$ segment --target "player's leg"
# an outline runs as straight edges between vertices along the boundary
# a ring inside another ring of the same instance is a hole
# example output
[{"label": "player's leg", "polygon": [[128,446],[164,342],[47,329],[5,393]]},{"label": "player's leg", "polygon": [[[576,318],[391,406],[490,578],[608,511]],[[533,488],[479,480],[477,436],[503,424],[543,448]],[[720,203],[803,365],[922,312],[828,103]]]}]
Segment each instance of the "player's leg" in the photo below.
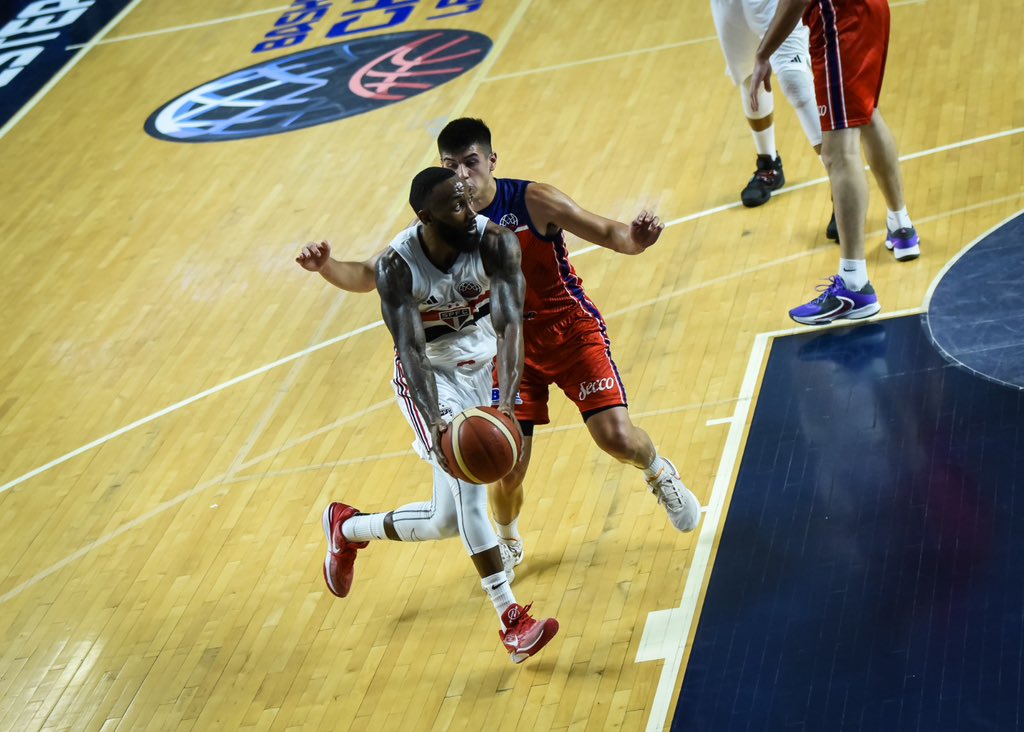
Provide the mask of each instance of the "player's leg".
[{"label": "player's leg", "polygon": [[751,132],[757,156],[755,173],[741,192],[741,202],[748,207],[761,206],[770,199],[771,192],[781,187],[785,182],[781,160],[776,149],[773,108],[774,99],[772,93],[763,89],[758,90],[758,110],[753,110],[748,96],[750,70],[753,66],[754,54],[760,38],[751,28],[745,15],[744,5],[747,0],[712,0],[711,7],[717,35],[727,66],[727,72],[738,90],[742,109]]},{"label": "player's leg", "polygon": [[508,549],[513,559],[513,566],[520,564],[525,558],[525,549],[519,530],[519,519],[525,499],[524,483],[532,452],[532,423],[519,422],[524,432],[523,444],[519,461],[513,470],[499,481],[488,486],[489,499],[500,543]]},{"label": "player's leg", "polygon": [[592,438],[601,449],[621,462],[627,463],[641,470],[651,490],[666,509],[674,526],[681,531],[693,531],[700,519],[700,502],[684,485],[672,463],[659,455],[649,435],[632,423],[628,412],[626,391],[611,355],[610,344],[603,320],[596,314],[576,320],[565,335],[565,342],[573,344],[574,358],[566,361],[561,371],[555,375],[557,385],[578,407]]},{"label": "player's leg", "polygon": [[684,485],[674,465],[668,460],[660,456],[648,434],[632,422],[625,405],[598,408],[591,412],[584,412],[584,419],[589,432],[596,444],[605,452],[617,460],[631,465],[641,470],[651,490],[665,508],[674,526],[680,531],[689,532],[696,528],[700,518],[700,502]]},{"label": "player's leg", "polygon": [[[816,98],[813,74],[810,61],[808,28],[800,23],[772,56],[771,60],[776,86],[780,88],[796,114],[806,137],[816,154],[821,155],[822,137],[819,109]],[[773,16],[776,2],[764,3],[764,12],[758,18],[766,30]],[[834,211],[826,227],[826,237],[838,243],[839,238]]]},{"label": "player's leg", "polygon": [[[878,298],[869,280],[865,256],[864,230],[868,200],[868,190],[861,157],[861,128],[869,122],[876,103],[880,69],[864,47],[874,42],[871,38],[852,33],[840,37],[837,29],[849,20],[843,18],[826,24],[810,45],[818,105],[822,111],[822,159],[827,170],[832,191],[840,244],[839,273],[829,279],[829,285],[819,287],[820,296],[788,312],[792,319],[803,324],[823,324],[838,319],[859,319],[872,316],[881,310]],[[843,6],[843,12],[857,13],[860,8]]]},{"label": "player's leg", "polygon": [[[456,508],[448,484],[437,479],[438,468],[433,463],[429,430],[426,422],[413,401],[400,364],[396,359],[392,384],[400,410],[412,429],[415,437],[413,446],[418,455],[430,464],[435,474],[433,495],[429,502],[414,502],[390,511],[374,513],[362,513],[346,503],[332,502],[323,513],[323,528],[329,545],[324,566],[324,576],[330,590],[339,597],[346,597],[350,590],[353,576],[353,567],[357,551],[366,547],[371,540],[386,540],[410,542],[445,539],[459,534]],[[459,411],[464,400],[453,376],[437,370],[435,378],[442,417],[449,420]],[[514,563],[510,556],[508,565],[510,573]]]},{"label": "player's leg", "polygon": [[[489,497],[499,541],[511,553],[515,565],[521,564],[525,556],[525,549],[519,530],[519,519],[525,499],[524,483],[532,455],[533,429],[535,424],[547,424],[549,420],[547,408],[548,390],[548,377],[528,360],[524,365],[516,407],[516,415],[524,434],[523,447],[520,460],[511,472],[499,481],[489,486]],[[492,403],[497,404],[498,396],[496,392],[492,396]]]},{"label": "player's leg", "polygon": [[830,278],[828,286],[820,287],[821,294],[813,300],[790,311],[790,315],[795,321],[806,324],[824,324],[840,318],[855,319],[870,317],[880,311],[878,298],[869,280],[865,255],[864,231],[868,201],[868,189],[860,154],[860,127],[824,131],[822,153],[831,185],[840,240],[839,274]]},{"label": "player's leg", "polygon": [[[481,586],[490,599],[498,615],[501,626],[500,634],[506,649],[514,663],[519,663],[541,650],[558,631],[558,622],[553,617],[537,621],[529,615],[530,605],[524,607],[516,603],[502,556],[497,536],[488,516],[488,487],[458,480],[436,469],[434,480],[447,482],[452,495],[457,517],[458,531],[481,579]],[[485,403],[491,395],[491,375],[489,370],[480,369],[455,380],[452,385],[462,390],[462,402],[458,407],[458,411]]]},{"label": "player's leg", "polygon": [[887,236],[885,244],[898,261],[909,261],[920,256],[920,239],[907,212],[896,142],[878,109],[876,109],[869,124],[862,128],[862,138],[866,157],[872,173],[882,192],[887,204]]}]

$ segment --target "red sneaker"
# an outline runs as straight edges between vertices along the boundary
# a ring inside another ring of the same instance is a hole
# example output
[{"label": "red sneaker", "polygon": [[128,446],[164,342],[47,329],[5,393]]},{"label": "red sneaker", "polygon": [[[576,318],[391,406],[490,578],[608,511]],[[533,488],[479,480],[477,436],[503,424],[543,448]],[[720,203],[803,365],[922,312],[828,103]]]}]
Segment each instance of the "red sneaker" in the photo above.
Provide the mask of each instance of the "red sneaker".
[{"label": "red sneaker", "polygon": [[513,662],[517,664],[538,653],[556,634],[559,628],[558,621],[551,617],[538,622],[528,614],[532,603],[524,607],[513,603],[502,615],[502,623],[507,630],[499,631],[499,635]]},{"label": "red sneaker", "polygon": [[368,542],[353,542],[345,539],[340,526],[348,519],[358,513],[355,508],[339,502],[333,502],[324,510],[322,523],[324,532],[328,542],[328,551],[325,558],[323,572],[327,587],[335,596],[345,598],[349,593],[353,579],[353,567],[357,550],[367,547]]}]

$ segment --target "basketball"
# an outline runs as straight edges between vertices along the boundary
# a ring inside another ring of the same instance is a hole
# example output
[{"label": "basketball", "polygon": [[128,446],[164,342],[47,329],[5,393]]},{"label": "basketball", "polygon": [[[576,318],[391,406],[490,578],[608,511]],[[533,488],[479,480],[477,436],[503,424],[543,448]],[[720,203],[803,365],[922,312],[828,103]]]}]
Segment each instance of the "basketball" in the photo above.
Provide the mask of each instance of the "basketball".
[{"label": "basketball", "polygon": [[494,407],[474,407],[457,414],[441,437],[442,451],[447,461],[450,474],[459,479],[476,484],[492,483],[508,474],[518,462],[522,447],[522,437],[519,427],[507,416]]}]

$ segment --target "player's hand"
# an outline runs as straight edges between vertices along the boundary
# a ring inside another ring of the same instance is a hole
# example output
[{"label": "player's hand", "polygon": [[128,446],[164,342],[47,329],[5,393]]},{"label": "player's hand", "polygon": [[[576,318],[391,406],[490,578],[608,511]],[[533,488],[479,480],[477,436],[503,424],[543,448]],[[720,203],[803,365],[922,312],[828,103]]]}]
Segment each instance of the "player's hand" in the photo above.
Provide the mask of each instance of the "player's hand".
[{"label": "player's hand", "polygon": [[439,467],[447,473],[451,474],[449,466],[441,446],[442,435],[450,426],[445,422],[440,420],[430,424],[431,446],[431,451]]},{"label": "player's hand", "polygon": [[510,419],[519,432],[521,438],[523,434],[522,428],[515,414],[514,406],[502,403],[497,405],[497,409],[503,414]]},{"label": "player's hand", "polygon": [[651,212],[644,210],[630,223],[630,239],[638,248],[640,253],[656,243],[664,228],[659,218]]},{"label": "player's hand", "polygon": [[319,242],[311,242],[306,244],[295,261],[306,270],[313,272],[320,272],[330,259],[331,249],[329,242],[325,241]]},{"label": "player's hand", "polygon": [[771,80],[772,68],[769,59],[760,60],[755,58],[755,62],[751,78],[749,92],[750,101],[752,110],[758,111],[758,89],[763,84],[767,92],[772,92]]}]

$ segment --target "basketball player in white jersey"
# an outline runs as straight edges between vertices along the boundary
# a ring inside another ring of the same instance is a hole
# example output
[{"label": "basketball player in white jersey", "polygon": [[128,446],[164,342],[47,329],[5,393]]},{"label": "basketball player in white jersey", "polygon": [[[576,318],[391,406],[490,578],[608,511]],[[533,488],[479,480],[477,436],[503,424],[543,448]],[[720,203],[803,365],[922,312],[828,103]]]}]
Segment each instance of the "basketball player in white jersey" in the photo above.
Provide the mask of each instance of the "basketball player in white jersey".
[{"label": "basketball player in white jersey", "polygon": [[[727,65],[727,72],[739,90],[742,107],[752,133],[757,156],[755,173],[741,193],[741,200],[745,207],[756,207],[768,202],[772,191],[782,188],[785,182],[782,161],[775,144],[773,93],[761,87],[756,109],[752,106],[748,90],[755,53],[775,13],[777,0],[711,0],[711,7],[717,34]],[[772,66],[783,93],[795,111],[807,138],[816,153],[820,154],[822,138],[809,53],[807,26],[797,26],[772,56]],[[828,238],[839,241],[833,214],[826,231]]]},{"label": "basketball player in white jersey", "polygon": [[[493,526],[489,521],[487,486],[460,481],[449,474],[439,441],[450,420],[465,409],[490,403],[495,358],[501,394],[516,395],[523,367],[522,313],[525,285],[520,268],[520,250],[516,236],[473,212],[465,185],[451,170],[429,167],[414,178],[409,199],[420,223],[398,234],[376,263],[376,288],[381,296],[383,318],[394,340],[396,352],[394,386],[400,407],[415,431],[417,452],[434,466],[433,500],[407,505],[386,513],[363,514],[341,502],[330,503],[323,515],[323,528],[329,544],[323,571],[330,592],[345,598],[351,589],[355,554],[372,540],[414,541],[435,540],[459,535],[499,616],[503,643],[514,663],[520,663],[543,648],[558,631],[557,619],[534,620],[513,596]],[[498,408],[514,419],[513,396],[500,401]]]}]

